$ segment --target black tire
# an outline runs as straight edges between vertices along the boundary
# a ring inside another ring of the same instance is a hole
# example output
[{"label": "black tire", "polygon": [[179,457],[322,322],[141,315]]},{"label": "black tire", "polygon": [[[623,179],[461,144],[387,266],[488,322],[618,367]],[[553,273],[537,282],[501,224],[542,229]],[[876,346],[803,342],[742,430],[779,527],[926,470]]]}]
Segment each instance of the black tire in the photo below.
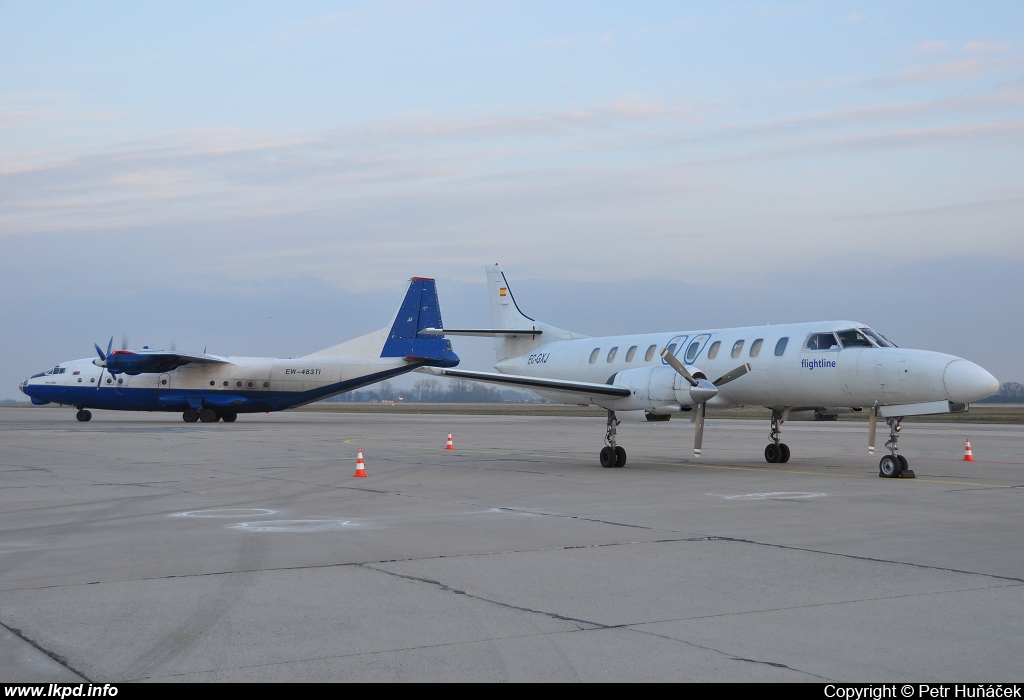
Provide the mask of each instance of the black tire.
[{"label": "black tire", "polygon": [[903,455],[897,455],[897,458],[900,464],[900,471],[902,472],[908,470],[909,466],[908,461]]},{"label": "black tire", "polygon": [[201,422],[208,423],[216,422],[218,420],[218,416],[216,412],[208,408],[204,408],[199,411],[199,419]]},{"label": "black tire", "polygon": [[879,476],[885,478],[898,478],[902,469],[902,465],[898,459],[892,455],[887,455],[882,457],[879,463]]},{"label": "black tire", "polygon": [[779,463],[787,463],[789,460],[791,455],[791,451],[788,445],[781,443],[779,446],[780,450],[780,454]]},{"label": "black tire", "polygon": [[778,463],[781,457],[781,449],[774,443],[769,443],[764,450],[764,455],[766,462],[774,464],[774,463]]},{"label": "black tire", "polygon": [[77,421],[83,422],[87,422],[91,420],[92,415],[90,411],[84,409],[80,409],[76,414]]},{"label": "black tire", "polygon": [[616,459],[614,451],[610,447],[606,446],[600,450],[599,458],[601,466],[605,468],[614,468],[616,465]]},{"label": "black tire", "polygon": [[621,468],[625,466],[627,457],[626,452],[621,446],[616,446],[615,451],[615,468]]},{"label": "black tire", "polygon": [[198,419],[198,414],[193,408],[188,408],[183,412],[182,417],[184,422],[189,423],[195,423]]},{"label": "black tire", "polygon": [[220,418],[225,422],[234,422],[237,418],[237,413],[223,413]]}]

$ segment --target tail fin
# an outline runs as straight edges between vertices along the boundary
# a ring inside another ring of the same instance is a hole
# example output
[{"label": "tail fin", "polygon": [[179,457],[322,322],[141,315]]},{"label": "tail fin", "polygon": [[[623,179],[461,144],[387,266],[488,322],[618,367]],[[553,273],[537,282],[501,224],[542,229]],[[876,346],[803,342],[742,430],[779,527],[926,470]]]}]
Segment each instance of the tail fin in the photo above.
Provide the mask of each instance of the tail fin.
[{"label": "tail fin", "polygon": [[443,337],[419,333],[426,328],[443,328],[435,280],[431,278],[414,277],[401,304],[397,310],[390,326],[305,356],[311,358],[355,358],[400,357],[432,366],[451,367],[458,365],[459,359],[451,349],[449,341]]},{"label": "tail fin", "polygon": [[433,335],[419,335],[420,331],[426,328],[443,328],[435,280],[431,278],[413,277],[404,301],[399,309],[381,353],[380,357],[403,357],[419,360],[427,360],[430,365],[436,366],[455,367],[459,361],[446,338]]},{"label": "tail fin", "polygon": [[496,360],[499,363],[508,358],[524,354],[541,345],[555,341],[586,337],[536,321],[522,312],[515,300],[512,291],[500,266],[485,266],[492,322],[496,330],[531,329],[542,332],[530,335],[495,335]]}]

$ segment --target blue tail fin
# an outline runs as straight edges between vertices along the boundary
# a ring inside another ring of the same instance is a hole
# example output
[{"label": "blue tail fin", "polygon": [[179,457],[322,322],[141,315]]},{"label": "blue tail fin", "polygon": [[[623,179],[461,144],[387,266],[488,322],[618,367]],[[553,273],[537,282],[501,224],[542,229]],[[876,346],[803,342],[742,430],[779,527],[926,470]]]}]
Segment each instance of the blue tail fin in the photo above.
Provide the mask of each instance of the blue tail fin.
[{"label": "blue tail fin", "polygon": [[443,328],[438,298],[434,279],[415,277],[410,281],[409,288],[395,319],[380,357],[403,357],[413,360],[422,360],[430,366],[453,367],[459,364],[459,357],[452,351],[448,339],[434,335],[419,335],[420,331],[426,328]]}]

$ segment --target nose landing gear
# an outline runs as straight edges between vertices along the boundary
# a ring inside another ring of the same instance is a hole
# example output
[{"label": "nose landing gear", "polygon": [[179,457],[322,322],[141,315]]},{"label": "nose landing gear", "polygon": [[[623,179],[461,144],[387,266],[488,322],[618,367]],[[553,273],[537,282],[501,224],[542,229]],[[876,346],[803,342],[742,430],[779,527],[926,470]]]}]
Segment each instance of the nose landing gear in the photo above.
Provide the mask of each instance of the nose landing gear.
[{"label": "nose landing gear", "polygon": [[885,445],[891,454],[883,456],[879,463],[879,476],[885,478],[915,478],[915,473],[908,468],[908,462],[906,458],[898,453],[898,439],[901,428],[902,416],[886,418],[886,422],[890,429],[890,435]]}]

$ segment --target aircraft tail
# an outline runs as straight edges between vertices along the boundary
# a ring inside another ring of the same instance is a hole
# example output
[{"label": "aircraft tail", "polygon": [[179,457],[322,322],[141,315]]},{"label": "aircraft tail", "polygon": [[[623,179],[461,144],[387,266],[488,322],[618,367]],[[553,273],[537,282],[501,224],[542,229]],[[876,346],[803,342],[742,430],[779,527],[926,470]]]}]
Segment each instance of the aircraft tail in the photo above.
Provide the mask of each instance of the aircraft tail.
[{"label": "aircraft tail", "polygon": [[514,299],[510,286],[500,266],[485,266],[492,322],[496,330],[532,330],[531,334],[495,334],[495,345],[496,359],[498,363],[506,359],[524,354],[541,345],[555,341],[586,337],[535,320],[522,312]]},{"label": "aircraft tail", "polygon": [[389,326],[360,337],[311,354],[305,357],[342,358],[349,357],[370,358],[400,357],[432,366],[451,367],[458,365],[459,359],[453,351],[447,338],[434,334],[421,334],[425,328],[443,328],[435,280],[431,278],[413,277],[407,291]]}]

